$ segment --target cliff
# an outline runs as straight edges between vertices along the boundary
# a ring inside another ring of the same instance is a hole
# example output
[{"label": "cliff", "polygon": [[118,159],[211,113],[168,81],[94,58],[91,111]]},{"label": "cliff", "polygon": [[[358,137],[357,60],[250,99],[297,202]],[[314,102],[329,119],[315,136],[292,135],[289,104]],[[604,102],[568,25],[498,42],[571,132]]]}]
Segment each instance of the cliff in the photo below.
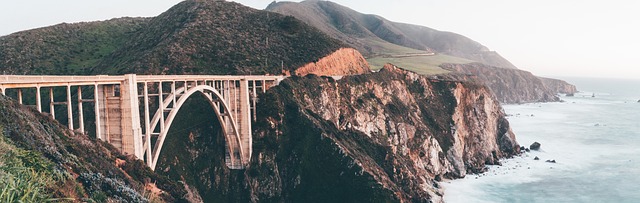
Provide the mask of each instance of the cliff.
[{"label": "cliff", "polygon": [[343,48],[331,54],[320,59],[316,62],[309,63],[295,70],[295,74],[300,76],[310,74],[331,76],[344,75],[350,75],[361,74],[366,73],[371,71],[367,62],[361,54],[356,50],[352,48]]},{"label": "cliff", "polygon": [[[261,106],[270,109],[259,117],[256,138],[262,142],[274,142],[279,146],[274,158],[263,158],[270,155],[269,150],[258,150],[251,168],[272,169],[280,181],[281,196],[294,201],[318,200],[323,201],[372,201],[391,200],[424,202],[429,199],[437,201],[441,192],[438,188],[435,179],[464,177],[467,173],[483,171],[485,164],[497,164],[499,158],[508,157],[518,153],[518,145],[500,106],[486,87],[460,82],[431,80],[423,76],[387,65],[381,72],[355,76],[347,76],[340,80],[311,76],[287,80],[264,96]],[[262,194],[261,187],[254,187],[252,194]],[[259,179],[250,182],[256,183],[267,182]]]},{"label": "cliff", "polygon": [[[254,127],[254,150],[250,165],[245,171],[229,170],[224,166],[224,140],[210,120],[201,121],[200,127],[189,128],[173,138],[177,147],[163,152],[163,162],[158,170],[170,173],[191,185],[197,185],[200,195],[209,202],[383,202],[440,202],[442,193],[437,181],[446,178],[457,178],[484,170],[485,164],[498,164],[499,159],[519,153],[519,147],[499,103],[486,86],[463,82],[435,80],[388,65],[379,72],[344,77],[340,80],[312,75],[303,77],[293,76],[260,96],[257,119]],[[203,113],[182,114],[184,121],[188,123],[190,118],[207,115]]]},{"label": "cliff", "polygon": [[53,201],[52,198],[62,198],[57,201],[92,202],[146,202],[150,201],[165,202],[185,202],[184,197],[186,193],[183,185],[154,173],[143,163],[133,157],[122,155],[109,144],[89,138],[84,135],[75,135],[57,122],[29,107],[24,106],[0,94],[0,184],[4,189],[2,195],[3,201],[13,201],[8,196],[15,195],[26,202],[40,202]]},{"label": "cliff", "polygon": [[441,66],[443,69],[452,71],[454,73],[438,76],[440,77],[465,81],[474,81],[477,83],[486,84],[492,91],[500,102],[505,103],[517,103],[540,102],[550,102],[559,101],[557,94],[556,89],[551,89],[546,86],[541,79],[533,75],[529,72],[515,69],[508,69],[493,67],[478,63],[472,63],[468,64],[444,64]]},{"label": "cliff", "polygon": [[578,92],[577,88],[573,85],[568,83],[565,81],[557,79],[541,77],[538,78],[544,83],[544,84],[547,88],[556,92],[559,93],[570,95],[574,94]]}]

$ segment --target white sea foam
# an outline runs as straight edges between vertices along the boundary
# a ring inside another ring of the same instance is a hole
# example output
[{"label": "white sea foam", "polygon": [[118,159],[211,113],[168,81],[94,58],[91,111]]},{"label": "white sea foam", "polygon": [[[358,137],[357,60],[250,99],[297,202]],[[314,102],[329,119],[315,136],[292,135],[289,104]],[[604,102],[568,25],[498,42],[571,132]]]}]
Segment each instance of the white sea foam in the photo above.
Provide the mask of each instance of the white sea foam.
[{"label": "white sea foam", "polygon": [[[626,202],[632,202],[640,198],[640,186],[635,183],[640,182],[640,131],[640,104],[628,101],[632,97],[610,94],[596,91],[594,98],[592,92],[582,92],[573,97],[564,97],[565,103],[524,104],[520,105],[504,105],[505,111],[510,115],[508,119],[519,143],[527,148],[534,141],[542,144],[540,151],[533,151],[511,159],[502,160],[502,166],[490,166],[487,173],[476,175],[469,175],[463,179],[443,181],[442,185],[445,189],[445,201],[450,202]],[[549,163],[545,160],[554,160],[558,163]],[[541,160],[534,160],[536,156]]]}]

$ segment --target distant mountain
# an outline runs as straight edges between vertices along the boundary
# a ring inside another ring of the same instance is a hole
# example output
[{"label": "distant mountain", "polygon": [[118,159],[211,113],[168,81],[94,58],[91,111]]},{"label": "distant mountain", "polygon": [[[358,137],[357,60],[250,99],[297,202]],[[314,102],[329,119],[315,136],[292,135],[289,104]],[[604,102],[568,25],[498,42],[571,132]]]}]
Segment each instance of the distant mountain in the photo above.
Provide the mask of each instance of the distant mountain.
[{"label": "distant mountain", "polygon": [[459,34],[448,32],[444,32],[422,26],[393,22],[376,15],[363,14],[351,9],[329,1],[309,0],[298,3],[294,2],[273,2],[265,10],[293,16],[354,47],[367,56],[372,68],[378,68],[387,63],[391,63],[400,67],[425,75],[440,75],[440,77],[464,81],[479,82],[489,86],[495,93],[499,101],[506,103],[541,102],[560,101],[556,94],[561,93],[570,94],[576,91],[574,86],[563,81],[541,79],[526,71],[520,70],[497,53],[479,43]]},{"label": "distant mountain", "polygon": [[152,18],[126,18],[100,22],[65,24],[15,33],[7,36],[0,37],[0,72],[7,74],[114,74],[135,73],[158,74],[278,74],[285,72],[292,72],[296,68],[311,63],[336,51],[349,46],[292,17],[250,8],[234,2],[187,0],[178,4],[159,16]]},{"label": "distant mountain", "polygon": [[272,2],[265,10],[293,16],[356,48],[367,56],[407,54],[417,50],[425,53],[434,52],[463,58],[487,64],[493,66],[507,68],[516,68],[515,66],[495,52],[490,50],[481,44],[466,37],[455,33],[440,31],[422,26],[393,22],[377,15],[363,14],[351,9],[329,1],[308,0],[299,3],[291,2]]}]

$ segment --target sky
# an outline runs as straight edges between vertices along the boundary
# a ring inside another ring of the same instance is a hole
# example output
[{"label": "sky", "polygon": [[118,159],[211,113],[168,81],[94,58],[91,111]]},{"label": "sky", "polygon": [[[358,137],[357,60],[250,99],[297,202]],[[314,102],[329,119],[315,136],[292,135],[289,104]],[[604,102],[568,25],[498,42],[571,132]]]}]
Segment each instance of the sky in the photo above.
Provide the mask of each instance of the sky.
[{"label": "sky", "polygon": [[[604,77],[617,78],[640,78],[640,26],[640,1],[629,0],[505,0],[348,0],[332,0],[335,2],[351,8],[362,13],[379,15],[393,21],[421,25],[440,30],[458,33],[477,41],[500,54],[521,69],[529,71],[537,75],[548,76]],[[23,30],[63,23],[102,20],[126,16],[157,16],[181,0],[122,0],[100,1],[74,0],[19,0],[0,3],[0,36]],[[245,5],[263,10],[272,0],[234,0]]]}]

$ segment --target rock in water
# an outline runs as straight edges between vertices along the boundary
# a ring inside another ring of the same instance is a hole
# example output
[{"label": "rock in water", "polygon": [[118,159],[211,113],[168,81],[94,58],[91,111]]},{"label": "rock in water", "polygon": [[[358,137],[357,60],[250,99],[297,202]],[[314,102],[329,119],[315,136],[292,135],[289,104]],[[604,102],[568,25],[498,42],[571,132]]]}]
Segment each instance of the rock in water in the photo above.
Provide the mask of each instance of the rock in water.
[{"label": "rock in water", "polygon": [[536,142],[534,142],[534,143],[530,145],[530,149],[533,150],[539,150],[541,145],[540,143]]}]

